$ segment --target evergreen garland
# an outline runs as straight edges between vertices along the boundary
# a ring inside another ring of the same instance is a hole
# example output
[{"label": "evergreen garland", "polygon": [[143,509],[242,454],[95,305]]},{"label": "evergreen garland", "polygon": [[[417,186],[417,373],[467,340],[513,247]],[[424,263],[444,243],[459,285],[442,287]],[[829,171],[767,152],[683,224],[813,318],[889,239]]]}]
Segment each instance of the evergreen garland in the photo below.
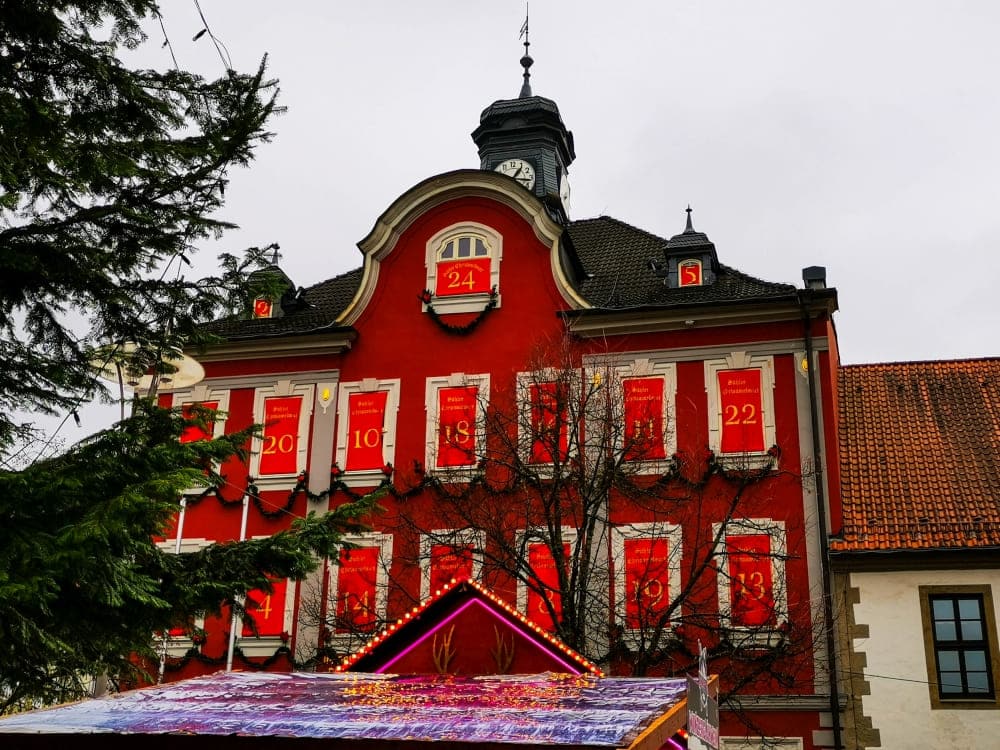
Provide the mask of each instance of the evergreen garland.
[{"label": "evergreen garland", "polygon": [[467,335],[474,331],[497,306],[498,302],[498,293],[495,285],[489,292],[489,298],[485,306],[474,319],[463,325],[457,325],[446,323],[434,309],[432,303],[434,295],[430,290],[424,289],[418,297],[426,307],[426,311],[434,322],[445,332],[454,335]]}]

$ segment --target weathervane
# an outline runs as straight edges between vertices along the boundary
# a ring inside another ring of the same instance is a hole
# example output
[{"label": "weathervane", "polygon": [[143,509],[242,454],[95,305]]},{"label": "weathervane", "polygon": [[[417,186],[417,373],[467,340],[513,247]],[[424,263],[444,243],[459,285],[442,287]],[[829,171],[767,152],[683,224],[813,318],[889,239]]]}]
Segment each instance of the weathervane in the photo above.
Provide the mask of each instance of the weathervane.
[{"label": "weathervane", "polygon": [[526,15],[525,20],[520,30],[519,37],[524,39],[525,54],[521,59],[520,63],[524,69],[523,77],[524,81],[518,98],[532,97],[532,92],[530,86],[530,67],[534,63],[529,53],[530,40],[529,42],[529,18],[528,5],[526,2]]}]

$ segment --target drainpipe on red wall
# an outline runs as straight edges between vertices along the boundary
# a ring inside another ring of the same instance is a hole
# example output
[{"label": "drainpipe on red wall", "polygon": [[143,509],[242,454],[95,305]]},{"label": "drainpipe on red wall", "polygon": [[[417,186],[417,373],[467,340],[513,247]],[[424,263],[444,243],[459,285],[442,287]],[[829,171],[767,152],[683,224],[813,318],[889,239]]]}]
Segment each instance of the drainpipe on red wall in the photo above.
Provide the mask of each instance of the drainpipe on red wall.
[{"label": "drainpipe on red wall", "polygon": [[809,305],[812,300],[812,288],[814,284],[820,284],[819,288],[825,287],[825,268],[822,278],[806,273],[818,269],[814,267],[802,270],[806,288],[798,291],[804,330],[804,343],[807,367],[807,378],[809,394],[810,414],[816,484],[817,507],[821,549],[820,554],[826,646],[828,657],[830,692],[829,706],[832,719],[833,746],[835,750],[842,749],[836,645],[833,614],[833,600],[825,492],[823,478],[819,421],[816,369],[814,356]]}]

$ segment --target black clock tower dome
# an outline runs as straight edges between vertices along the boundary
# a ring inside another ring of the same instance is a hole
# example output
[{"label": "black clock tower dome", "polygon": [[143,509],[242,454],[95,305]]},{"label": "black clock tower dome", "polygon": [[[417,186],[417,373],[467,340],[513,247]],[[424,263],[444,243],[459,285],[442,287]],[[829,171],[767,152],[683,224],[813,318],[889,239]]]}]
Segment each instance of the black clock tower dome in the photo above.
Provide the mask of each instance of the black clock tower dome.
[{"label": "black clock tower dome", "polygon": [[479,126],[471,135],[477,146],[483,170],[502,170],[515,177],[514,172],[502,169],[506,162],[527,163],[530,167],[524,167],[524,172],[533,172],[534,179],[530,186],[528,180],[518,180],[537,196],[544,198],[550,195],[561,197],[564,210],[568,208],[568,168],[575,158],[573,136],[563,122],[556,104],[553,100],[531,94],[529,70],[533,62],[528,52],[529,43],[526,36],[525,53],[520,62],[523,68],[523,85],[517,98],[496,100],[482,112]]}]

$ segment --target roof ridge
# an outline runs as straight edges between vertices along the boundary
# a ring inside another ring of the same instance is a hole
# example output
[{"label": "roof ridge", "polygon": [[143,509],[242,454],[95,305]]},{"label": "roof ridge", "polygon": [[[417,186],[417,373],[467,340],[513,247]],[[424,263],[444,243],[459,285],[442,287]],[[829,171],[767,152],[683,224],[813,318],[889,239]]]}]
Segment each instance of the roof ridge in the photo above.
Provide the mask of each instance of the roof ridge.
[{"label": "roof ridge", "polygon": [[986,357],[976,357],[941,359],[919,360],[901,360],[885,362],[877,362],[844,364],[840,365],[840,370],[884,367],[899,367],[919,365],[960,365],[978,362],[995,362],[1000,363],[1000,356],[988,356]]},{"label": "roof ridge", "polygon": [[603,220],[613,222],[634,231],[666,243],[668,239],[652,232],[641,228],[620,219],[602,213],[600,216],[583,219],[574,219],[569,222],[570,226],[579,224],[596,222]]}]

